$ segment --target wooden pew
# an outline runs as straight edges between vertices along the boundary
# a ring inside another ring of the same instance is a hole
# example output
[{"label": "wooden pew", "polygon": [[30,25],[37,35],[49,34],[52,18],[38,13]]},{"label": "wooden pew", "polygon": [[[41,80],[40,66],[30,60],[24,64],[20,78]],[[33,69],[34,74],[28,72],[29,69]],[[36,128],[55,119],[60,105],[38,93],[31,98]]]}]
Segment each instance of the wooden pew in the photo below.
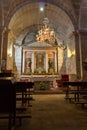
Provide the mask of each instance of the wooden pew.
[{"label": "wooden pew", "polygon": [[14,76],[14,72],[13,74],[11,70],[5,70],[7,71],[0,72],[0,77],[13,77]]},{"label": "wooden pew", "polygon": [[[0,119],[5,119],[6,118],[9,120],[8,129],[9,130],[13,129],[12,128],[13,123],[15,125],[16,110],[16,93],[15,89],[16,91],[15,86],[15,82],[14,78],[10,77],[2,77],[4,78],[0,78],[0,111],[1,115],[0,113]],[[2,115],[6,115],[5,114],[9,116],[4,116]]]},{"label": "wooden pew", "polygon": [[[85,100],[84,95],[86,96],[87,94],[87,89],[83,89],[86,88],[87,88],[87,83],[85,80],[84,82],[82,81],[71,82],[67,81],[69,82],[65,82],[61,83],[64,84],[62,85],[66,87],[66,100],[69,100],[71,102],[72,99],[74,99],[74,103],[77,104],[81,104],[83,109],[84,107],[84,105],[87,104],[87,98],[85,101],[84,98]],[[70,90],[69,87],[69,86],[73,86],[75,89],[74,90]],[[70,97],[70,93],[71,93],[75,96],[73,97],[74,98]],[[82,99],[84,100],[79,100]]]},{"label": "wooden pew", "polygon": [[[27,103],[28,100],[29,102],[31,100],[30,93],[30,89],[33,88],[34,84],[33,82],[24,82],[18,81],[20,82],[16,82],[16,101],[20,101],[21,103],[16,104],[16,110],[20,113],[16,115],[16,118],[19,118],[19,125],[22,125],[22,119],[25,118],[31,118],[32,116],[28,113],[25,114],[25,110],[26,112],[28,108],[29,110],[29,107],[33,106],[30,104],[29,103],[28,101],[28,106]],[[27,94],[27,88],[29,90]]]},{"label": "wooden pew", "polygon": [[[16,123],[15,122],[17,117],[19,120],[19,125],[22,125],[22,119],[25,118],[31,118],[31,117],[30,113],[24,114],[23,111],[24,111],[28,108],[24,107],[23,108],[20,104],[19,107],[16,103],[16,91],[17,83],[13,77],[4,77],[0,78],[0,119],[7,119],[9,120],[8,129],[9,130],[11,130],[14,125],[14,128]],[[17,112],[19,109],[20,113]]]},{"label": "wooden pew", "polygon": [[30,89],[33,88],[34,84],[33,82],[24,82],[18,81],[20,82],[16,82],[16,91],[17,95],[22,95],[20,96],[22,97],[18,96],[20,97],[16,98],[17,100],[21,100],[23,104],[24,103],[27,101],[28,101],[28,104],[31,99],[32,101],[31,93]]}]

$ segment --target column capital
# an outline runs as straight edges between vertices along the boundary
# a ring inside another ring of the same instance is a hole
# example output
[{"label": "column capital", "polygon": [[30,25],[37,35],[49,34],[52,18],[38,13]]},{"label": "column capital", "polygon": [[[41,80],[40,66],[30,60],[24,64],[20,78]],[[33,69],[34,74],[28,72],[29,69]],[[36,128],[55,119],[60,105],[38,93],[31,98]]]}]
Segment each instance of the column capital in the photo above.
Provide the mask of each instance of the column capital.
[{"label": "column capital", "polygon": [[8,28],[4,26],[0,26],[0,32],[4,33],[7,32],[9,33],[10,32],[10,28],[9,30]]},{"label": "column capital", "polygon": [[79,36],[79,30],[75,30],[74,32],[73,30],[69,37],[70,40],[71,38],[72,40],[73,36]]},{"label": "column capital", "polygon": [[9,33],[10,31],[10,29],[6,27],[4,27],[3,32],[4,33]]},{"label": "column capital", "polygon": [[76,35],[74,36],[79,35],[79,30],[75,30],[77,31],[73,31],[73,35]]}]

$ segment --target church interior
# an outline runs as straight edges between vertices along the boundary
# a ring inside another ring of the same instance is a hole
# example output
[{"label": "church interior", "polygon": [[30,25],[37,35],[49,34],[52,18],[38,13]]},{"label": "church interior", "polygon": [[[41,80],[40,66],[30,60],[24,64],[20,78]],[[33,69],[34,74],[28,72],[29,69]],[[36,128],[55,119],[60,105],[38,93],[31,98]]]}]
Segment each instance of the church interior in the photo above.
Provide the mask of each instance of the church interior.
[{"label": "church interior", "polygon": [[[60,119],[62,115],[65,120],[65,116],[62,114],[56,113],[58,108],[63,112],[61,102],[63,103],[67,114],[70,118],[70,113],[68,113],[69,107],[72,111],[72,116],[77,110],[74,105],[72,110],[72,104],[67,104],[67,99],[71,103],[73,98],[75,100],[75,104],[81,105],[82,107],[86,106],[87,101],[83,101],[82,97],[87,100],[87,1],[85,0],[0,0],[0,84],[1,88],[0,97],[0,103],[2,106],[0,109],[0,113],[8,112],[10,108],[2,109],[6,107],[3,102],[11,104],[12,111],[9,115],[13,113],[14,117],[8,116],[9,122],[8,130],[16,129],[15,130],[29,129],[28,119],[24,122],[26,123],[20,127],[13,128],[11,122],[12,117],[15,121],[16,116],[16,107],[14,110],[13,107],[17,106],[16,102],[19,102],[19,97],[22,96],[20,100],[21,100],[24,106],[25,99],[27,101],[26,94],[28,97],[28,101],[30,102],[32,95],[35,100],[32,104],[33,104],[31,109],[29,106],[29,110],[32,109],[33,113],[36,115],[35,119],[30,119],[32,122],[30,125],[30,129],[32,130],[40,129],[41,125],[37,125],[36,129],[34,125],[38,124],[40,116],[39,114],[45,113],[45,104],[47,110],[50,109],[49,105],[51,105],[50,98],[52,101],[52,107],[54,101],[54,109],[56,106],[55,100],[59,102],[57,107],[54,113],[59,114]],[[60,122],[59,126],[60,130],[64,130],[65,126],[66,130],[71,130],[73,129],[80,130],[79,122],[77,122],[78,129],[70,126],[63,121],[64,127],[61,127],[60,126],[61,122],[60,121],[53,123],[55,126],[51,125],[50,120],[48,123],[48,127],[45,121],[46,115],[43,115],[44,119],[42,121],[46,126],[42,125],[44,130],[58,130],[57,123]],[[21,117],[17,116],[21,123],[21,119],[29,116],[23,116]],[[0,115],[0,124],[3,124],[2,117]],[[53,115],[49,114],[50,110],[49,110],[47,120]],[[81,126],[82,128],[81,130],[86,130],[86,126]],[[22,107],[20,111],[22,111],[26,108]],[[40,102],[43,108],[37,103]],[[39,107],[37,112],[35,107]],[[78,113],[82,112],[78,108]],[[75,125],[73,121],[74,119],[69,122],[72,124],[71,121]],[[9,101],[11,97],[13,97],[11,101]],[[9,97],[6,101],[6,96]],[[81,110],[84,114],[84,109]],[[85,118],[82,114],[82,118]],[[37,119],[38,116],[38,121],[34,120]],[[6,128],[0,128],[2,130]],[[55,122],[56,119],[53,118]],[[7,87],[7,90],[4,88]],[[20,90],[20,94],[18,94]]]},{"label": "church interior", "polygon": [[[1,17],[0,24],[1,28],[0,30],[1,34],[0,47],[1,48],[0,53],[0,67],[1,71],[6,70],[10,70],[13,72],[17,79],[24,76],[25,77],[30,75],[34,77],[34,75],[55,75],[68,74],[72,79],[72,77],[81,79],[85,79],[86,77],[86,71],[84,67],[84,63],[86,60],[86,50],[82,48],[86,48],[86,43],[85,45],[86,39],[86,23],[85,19],[86,19],[83,15],[83,11],[86,12],[83,8],[83,2],[74,2],[66,0],[66,2],[62,2],[61,0],[56,2],[44,1],[33,1],[35,2],[27,1],[25,0],[21,2],[20,0],[14,1],[9,0],[7,3],[7,1],[1,2],[0,7],[1,5],[1,14],[0,12]],[[51,66],[49,62],[53,62]],[[81,4],[82,6],[80,10],[80,8]],[[47,34],[42,34],[45,32]],[[44,28],[45,30],[42,29]],[[51,35],[53,36],[48,36]]]}]

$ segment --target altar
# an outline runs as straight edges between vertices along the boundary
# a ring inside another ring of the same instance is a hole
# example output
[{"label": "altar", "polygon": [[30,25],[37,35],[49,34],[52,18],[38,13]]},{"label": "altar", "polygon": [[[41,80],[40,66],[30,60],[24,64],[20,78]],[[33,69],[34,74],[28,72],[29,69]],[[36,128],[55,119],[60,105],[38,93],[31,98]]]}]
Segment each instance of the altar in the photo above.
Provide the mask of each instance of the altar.
[{"label": "altar", "polygon": [[57,82],[56,81],[62,77],[59,75],[29,75],[31,76],[27,75],[21,75],[20,79],[23,81],[27,82],[32,81],[30,82],[34,82],[35,86],[34,84],[34,89],[37,90],[48,90],[53,88],[57,88],[58,86],[57,87]]},{"label": "altar", "polygon": [[23,53],[22,60],[22,72],[21,79],[23,79],[27,81],[27,80],[29,81],[33,81],[35,84],[34,89],[37,90],[49,90],[51,88],[57,87],[57,85],[56,81],[59,77],[58,72],[58,55],[57,51],[58,51],[56,47],[50,46],[49,44],[45,43],[40,45],[40,43],[39,43],[35,42],[37,43],[32,43],[32,47],[31,45],[26,47],[26,46],[23,47],[23,51],[22,55]]}]

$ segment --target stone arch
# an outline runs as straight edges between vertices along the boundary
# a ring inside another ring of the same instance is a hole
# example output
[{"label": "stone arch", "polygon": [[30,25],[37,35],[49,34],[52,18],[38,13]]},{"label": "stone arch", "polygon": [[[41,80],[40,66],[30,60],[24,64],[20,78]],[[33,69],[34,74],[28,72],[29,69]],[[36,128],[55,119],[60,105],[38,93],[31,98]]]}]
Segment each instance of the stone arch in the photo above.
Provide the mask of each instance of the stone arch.
[{"label": "stone arch", "polygon": [[[75,18],[70,9],[68,9],[66,5],[62,2],[61,1],[57,2],[52,0],[46,2],[54,5],[60,8],[65,12],[66,12],[66,13],[69,17],[72,22],[73,25],[75,30],[79,29],[78,28],[77,22]],[[12,8],[12,6],[10,10],[9,9],[9,14],[6,22],[6,26],[8,26],[10,21],[12,17],[15,13],[17,10],[26,5],[30,3],[41,2],[38,0],[36,1],[32,0],[28,1],[30,0],[25,0],[27,1],[24,1],[20,3],[20,2]],[[14,2],[14,1],[13,0],[13,2]]]}]

